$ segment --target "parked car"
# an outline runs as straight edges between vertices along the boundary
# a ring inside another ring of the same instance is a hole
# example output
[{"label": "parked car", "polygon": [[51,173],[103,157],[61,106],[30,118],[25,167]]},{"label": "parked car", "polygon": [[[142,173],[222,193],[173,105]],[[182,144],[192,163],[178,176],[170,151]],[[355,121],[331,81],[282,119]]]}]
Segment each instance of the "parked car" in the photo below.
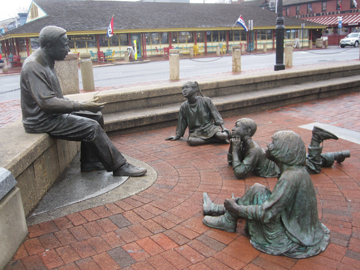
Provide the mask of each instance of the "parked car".
[{"label": "parked car", "polygon": [[341,48],[344,48],[346,46],[351,46],[358,47],[360,42],[360,32],[358,33],[351,33],[344,38],[340,40],[340,44]]}]

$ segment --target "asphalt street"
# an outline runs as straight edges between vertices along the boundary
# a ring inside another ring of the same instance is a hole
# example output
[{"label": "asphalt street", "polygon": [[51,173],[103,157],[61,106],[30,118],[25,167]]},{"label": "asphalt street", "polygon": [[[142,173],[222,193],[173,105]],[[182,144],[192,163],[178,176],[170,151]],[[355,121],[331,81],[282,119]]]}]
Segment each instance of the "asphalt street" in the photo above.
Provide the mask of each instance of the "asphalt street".
[{"label": "asphalt street", "polygon": [[[93,68],[96,87],[104,87],[147,82],[164,81],[169,79],[169,61],[157,61],[142,64],[128,65],[118,65]],[[190,59],[186,56],[182,56],[180,62],[180,77],[185,78],[189,77],[200,76],[230,72],[232,68],[232,58],[230,54],[220,57]],[[359,48],[348,47],[342,48],[333,46],[327,49],[319,50],[313,50],[295,51],[293,54],[293,66],[316,64],[324,62],[349,61],[359,59]],[[272,68],[275,63],[275,53],[266,53],[262,54],[242,55],[241,60],[242,64],[241,66],[242,70],[252,70],[268,68]],[[20,78],[19,74],[10,76],[4,76],[0,77],[0,102],[17,99],[20,98],[19,84]],[[79,84],[81,90],[82,88],[82,81],[80,69],[79,70]]]}]

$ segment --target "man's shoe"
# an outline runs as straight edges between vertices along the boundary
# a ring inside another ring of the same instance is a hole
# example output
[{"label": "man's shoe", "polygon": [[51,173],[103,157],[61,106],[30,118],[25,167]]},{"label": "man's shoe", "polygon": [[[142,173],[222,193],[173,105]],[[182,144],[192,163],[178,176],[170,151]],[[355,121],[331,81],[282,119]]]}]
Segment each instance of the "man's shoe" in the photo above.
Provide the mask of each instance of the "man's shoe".
[{"label": "man's shoe", "polygon": [[208,215],[213,215],[217,216],[222,215],[226,212],[225,211],[224,205],[214,204],[211,200],[209,196],[205,191],[203,194],[203,213],[205,216]]},{"label": "man's shoe", "polygon": [[345,151],[336,152],[335,154],[335,158],[334,159],[339,163],[343,162],[345,159],[351,156],[350,153],[350,151],[349,150],[345,150]]},{"label": "man's shoe", "polygon": [[148,171],[144,168],[137,167],[126,162],[126,163],[121,166],[117,169],[113,171],[113,175],[116,176],[124,176],[137,177],[145,175],[147,172]]},{"label": "man's shoe", "polygon": [[105,170],[105,168],[101,162],[97,162],[87,163],[81,162],[81,171],[83,172],[87,172],[99,170]]},{"label": "man's shoe", "polygon": [[229,232],[235,232],[236,230],[237,224],[237,220],[232,217],[227,211],[225,214],[217,217],[209,216],[205,216],[203,219],[204,226],[205,225],[209,227],[218,229],[223,230]]},{"label": "man's shoe", "polygon": [[313,138],[320,143],[325,140],[330,139],[338,140],[338,137],[335,135],[325,130],[318,127],[314,126],[313,131],[312,129]]}]

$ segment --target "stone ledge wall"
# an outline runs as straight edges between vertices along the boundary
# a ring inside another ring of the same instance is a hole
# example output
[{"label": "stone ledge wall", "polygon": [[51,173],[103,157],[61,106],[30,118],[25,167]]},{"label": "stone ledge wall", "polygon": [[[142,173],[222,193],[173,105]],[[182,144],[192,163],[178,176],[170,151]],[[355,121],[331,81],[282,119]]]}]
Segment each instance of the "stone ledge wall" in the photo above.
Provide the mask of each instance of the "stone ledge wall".
[{"label": "stone ledge wall", "polygon": [[[259,73],[253,74],[206,79],[202,79],[199,85],[204,95],[213,98],[266,89],[276,88],[282,86],[300,84],[304,82],[310,82],[323,81],[330,79],[352,76],[360,74],[360,65],[359,61],[350,62],[346,65],[328,65],[324,68],[314,67],[310,67],[306,70],[302,69],[301,70],[291,69],[279,72],[275,72]],[[107,103],[102,112],[106,114],[116,113],[147,108],[151,108],[168,105],[184,101],[181,91],[181,87],[184,82],[175,82],[171,83],[166,83],[160,86],[147,86],[125,89],[121,89],[102,91],[96,94],[99,98],[99,102],[105,102]],[[71,95],[70,98],[79,99],[75,95]]]},{"label": "stone ledge wall", "polygon": [[55,139],[46,134],[27,134],[24,130],[21,120],[19,120],[0,128],[0,147],[2,151],[0,158],[0,167],[4,167],[12,173],[18,182],[17,186],[20,190],[24,208],[25,214],[27,216],[38,203],[46,192],[69,164],[80,149],[80,144],[77,142],[73,142]]}]

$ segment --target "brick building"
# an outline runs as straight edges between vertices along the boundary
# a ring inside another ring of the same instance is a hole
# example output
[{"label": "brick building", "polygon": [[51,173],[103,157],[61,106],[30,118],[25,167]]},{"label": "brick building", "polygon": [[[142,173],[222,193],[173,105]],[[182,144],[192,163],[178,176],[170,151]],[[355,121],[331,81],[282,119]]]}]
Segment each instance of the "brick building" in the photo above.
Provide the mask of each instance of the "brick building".
[{"label": "brick building", "polygon": [[[312,22],[318,23],[327,27],[322,31],[322,35],[327,37],[330,45],[338,45],[340,39],[344,37],[349,33],[359,31],[360,19],[360,10],[358,6],[358,0],[331,0],[327,1],[311,0],[283,0],[284,15],[305,20],[306,20],[305,24]],[[341,17],[342,23],[342,27],[338,28],[338,17]]]}]

